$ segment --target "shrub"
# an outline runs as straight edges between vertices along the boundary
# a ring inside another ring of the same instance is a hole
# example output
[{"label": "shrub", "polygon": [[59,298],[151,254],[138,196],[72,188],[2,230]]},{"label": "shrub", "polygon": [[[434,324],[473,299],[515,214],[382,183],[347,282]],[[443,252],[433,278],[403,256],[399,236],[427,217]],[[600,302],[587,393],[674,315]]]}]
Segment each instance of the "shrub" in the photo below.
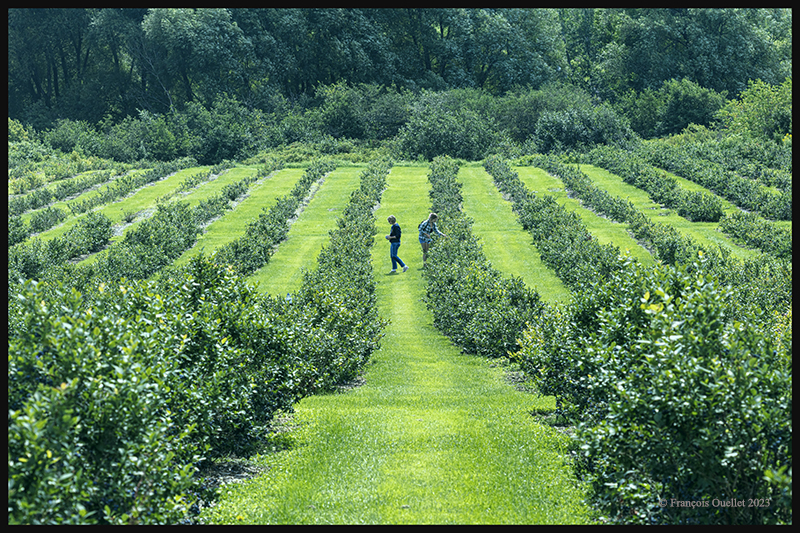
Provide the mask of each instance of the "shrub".
[{"label": "shrub", "polygon": [[[791,376],[775,357],[775,341],[757,327],[755,319],[749,324],[728,320],[725,313],[730,291],[702,273],[689,276],[675,271],[680,286],[671,288],[657,275],[647,281],[653,292],[646,291],[637,303],[632,298],[627,306],[611,306],[597,314],[603,332],[597,339],[608,338],[606,333],[622,328],[635,334],[628,336],[625,343],[604,342],[588,354],[587,387],[606,392],[607,416],[598,422],[580,424],[577,434],[597,501],[613,521],[643,523],[771,523],[789,518],[790,509],[750,507],[749,501],[764,502],[776,496],[764,475],[767,470],[791,463]],[[710,501],[709,508],[688,508],[671,505],[672,499]],[[637,327],[629,327],[628,313],[643,314]],[[735,500],[746,502],[738,506],[714,506],[714,499],[720,502]],[[659,506],[659,498],[670,500],[666,506]]]},{"label": "shrub", "polygon": [[[702,259],[693,269],[659,266],[647,269],[630,260],[605,282],[586,283],[569,307],[551,312],[526,333],[522,349],[515,355],[545,393],[557,394],[562,412],[579,420],[575,437],[580,450],[579,470],[591,484],[594,501],[608,520],[618,523],[770,523],[790,520],[790,508],[748,508],[747,501],[781,497],[781,478],[777,474],[772,482],[765,473],[791,465],[791,368],[786,366],[784,335],[775,339],[761,318],[752,314],[745,323],[732,319],[732,292],[707,273]],[[672,501],[708,501],[708,508],[684,508]],[[714,499],[721,503],[733,499],[747,502],[739,507],[712,505]]]},{"label": "shrub", "polygon": [[766,220],[753,213],[748,213],[736,211],[722,218],[720,222],[720,230],[742,240],[747,245],[756,247],[776,257],[792,260],[792,232]]},{"label": "shrub", "polygon": [[596,145],[610,144],[619,145],[633,140],[634,135],[627,122],[616,114],[609,105],[604,104],[596,107],[578,107],[561,110],[544,112],[537,121],[533,138],[539,150],[544,153],[574,150],[585,151]]},{"label": "shrub", "polygon": [[725,96],[711,89],[704,88],[689,79],[685,78],[679,81],[674,79],[665,82],[659,92],[662,105],[659,115],[659,121],[656,127],[656,135],[663,136],[678,133],[683,130],[691,124],[707,126],[711,124],[716,114],[725,104]]},{"label": "shrub", "polygon": [[400,130],[397,137],[398,148],[402,156],[413,159],[420,157],[432,161],[435,157],[444,155],[469,160],[478,160],[488,155],[493,147],[500,143],[501,137],[495,130],[489,119],[467,109],[453,109],[448,102],[446,94],[432,94],[421,98],[416,104],[408,121]]},{"label": "shrub", "polygon": [[171,363],[159,356],[161,349],[157,323],[146,324],[121,315],[119,302],[107,301],[86,309],[78,292],[57,293],[54,299],[29,281],[18,293],[17,316],[13,321],[25,325],[9,334],[9,523],[170,523],[181,519],[189,509],[184,493],[192,483],[194,446],[187,440],[192,427],[174,427],[164,394]]},{"label": "shrub", "polygon": [[760,139],[769,140],[780,143],[784,136],[791,133],[792,117],[792,77],[788,76],[780,85],[771,85],[760,80],[749,80],[747,89],[741,93],[739,99],[730,101],[718,112],[716,117],[719,122],[719,126],[733,133],[739,133]]}]

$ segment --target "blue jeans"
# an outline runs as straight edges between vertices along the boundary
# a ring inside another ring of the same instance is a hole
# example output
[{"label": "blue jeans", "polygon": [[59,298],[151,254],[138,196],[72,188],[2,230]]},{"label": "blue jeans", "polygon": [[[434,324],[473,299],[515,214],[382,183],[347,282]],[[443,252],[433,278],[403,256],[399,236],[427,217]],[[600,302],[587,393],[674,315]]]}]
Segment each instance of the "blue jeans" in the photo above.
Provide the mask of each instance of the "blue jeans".
[{"label": "blue jeans", "polygon": [[397,253],[401,243],[399,242],[392,242],[390,245],[390,257],[392,261],[392,269],[396,270],[398,262],[401,267],[405,267],[404,263],[397,255]]}]

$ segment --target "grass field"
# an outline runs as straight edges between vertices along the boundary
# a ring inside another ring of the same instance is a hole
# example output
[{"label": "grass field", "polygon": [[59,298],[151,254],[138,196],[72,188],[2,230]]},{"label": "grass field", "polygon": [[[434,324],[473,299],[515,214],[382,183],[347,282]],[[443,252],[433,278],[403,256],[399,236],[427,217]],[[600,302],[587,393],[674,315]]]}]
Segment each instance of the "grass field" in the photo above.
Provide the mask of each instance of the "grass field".
[{"label": "grass field", "polygon": [[258,283],[260,291],[275,295],[296,291],[302,283],[302,268],[313,268],[319,252],[329,239],[328,232],[335,227],[335,220],[348,201],[351,192],[357,188],[361,167],[343,167],[335,170],[328,175],[313,197],[293,224],[286,240],[280,244],[278,249],[267,264],[248,278],[252,282]]},{"label": "grass field", "polygon": [[509,202],[505,201],[493,183],[490,175],[478,163],[461,168],[457,177],[462,183],[463,211],[474,220],[473,232],[480,237],[484,253],[494,266],[505,273],[520,276],[528,286],[535,289],[546,301],[557,302],[567,302],[571,294],[569,290],[553,272],[541,260],[538,252],[532,244],[531,235],[520,226]]},{"label": "grass field", "polygon": [[[565,437],[553,428],[537,423],[530,413],[553,409],[553,401],[516,390],[504,377],[504,371],[484,359],[463,354],[434,329],[429,312],[422,301],[424,285],[416,226],[428,213],[426,167],[394,167],[377,213],[378,229],[373,255],[379,310],[390,322],[380,350],[375,353],[362,385],[346,393],[309,397],[298,403],[294,420],[300,428],[291,433],[289,450],[259,457],[260,464],[268,469],[265,475],[225,490],[221,501],[207,518],[212,522],[279,524],[355,523],[391,524],[457,523],[581,523],[588,520],[588,511],[581,502],[582,495],[565,462]],[[399,255],[410,267],[407,273],[389,274],[388,244],[382,237],[390,230],[386,218],[393,213],[405,231]],[[303,238],[300,220],[291,228],[297,239]]]}]

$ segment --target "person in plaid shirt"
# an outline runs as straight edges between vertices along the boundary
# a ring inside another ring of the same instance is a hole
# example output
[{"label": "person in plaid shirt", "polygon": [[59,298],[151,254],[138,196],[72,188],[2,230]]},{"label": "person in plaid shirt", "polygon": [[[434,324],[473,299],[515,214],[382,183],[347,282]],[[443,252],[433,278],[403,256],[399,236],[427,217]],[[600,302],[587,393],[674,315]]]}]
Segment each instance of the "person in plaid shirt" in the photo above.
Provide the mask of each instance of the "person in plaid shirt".
[{"label": "person in plaid shirt", "polygon": [[439,230],[436,224],[439,216],[431,212],[428,218],[419,224],[419,241],[422,247],[423,253],[423,269],[426,265],[428,250],[434,234],[446,237],[446,235]]}]

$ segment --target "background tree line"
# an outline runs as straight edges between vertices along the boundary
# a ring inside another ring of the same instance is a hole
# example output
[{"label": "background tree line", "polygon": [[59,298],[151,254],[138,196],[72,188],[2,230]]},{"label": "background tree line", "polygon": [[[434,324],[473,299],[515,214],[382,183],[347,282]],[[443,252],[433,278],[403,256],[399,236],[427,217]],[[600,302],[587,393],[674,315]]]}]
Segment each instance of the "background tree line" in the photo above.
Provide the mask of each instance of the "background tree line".
[{"label": "background tree line", "polygon": [[[124,160],[192,155],[215,162],[270,145],[324,139],[386,140],[401,134],[417,119],[431,114],[462,129],[476,147],[531,142],[548,149],[602,140],[660,136],[678,132],[691,123],[707,126],[726,105],[749,89],[755,79],[769,89],[788,84],[789,110],[777,111],[764,136],[780,138],[791,130],[791,9],[482,9],[434,8],[358,9],[42,8],[8,10],[8,117],[35,129],[54,131],[49,138],[59,148],[76,149]],[[416,139],[399,138],[399,143],[430,143],[419,134]]]}]

